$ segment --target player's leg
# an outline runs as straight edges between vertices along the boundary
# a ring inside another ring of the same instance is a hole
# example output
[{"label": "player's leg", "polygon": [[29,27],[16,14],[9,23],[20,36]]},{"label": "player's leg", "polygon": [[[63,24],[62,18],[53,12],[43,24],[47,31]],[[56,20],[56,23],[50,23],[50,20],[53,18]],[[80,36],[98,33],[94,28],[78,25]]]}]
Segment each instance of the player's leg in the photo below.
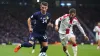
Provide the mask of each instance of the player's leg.
[{"label": "player's leg", "polygon": [[65,52],[67,56],[71,56],[70,55],[68,51],[68,47],[67,49],[68,45],[66,42],[68,41],[61,40],[61,43],[63,47],[63,51]]},{"label": "player's leg", "polygon": [[99,38],[98,43],[99,49],[100,47],[100,40]]},{"label": "player's leg", "polygon": [[63,34],[59,34],[61,43],[63,47],[63,51],[65,52],[67,56],[71,56],[70,55],[67,48],[68,46],[67,42],[68,43],[67,35]]},{"label": "player's leg", "polygon": [[100,49],[99,44],[99,36],[96,36],[96,40],[98,47],[97,45],[97,49]]},{"label": "player's leg", "polygon": [[35,51],[35,48],[36,44],[34,40],[34,43],[32,47],[32,53],[36,52]]},{"label": "player's leg", "polygon": [[28,41],[30,42],[25,42],[21,44],[18,44],[14,50],[14,52],[18,52],[18,50],[22,47],[32,47],[32,46],[34,42],[32,41]]},{"label": "player's leg", "polygon": [[97,49],[100,49],[100,40],[99,38],[97,42],[98,44]]},{"label": "player's leg", "polygon": [[72,48],[73,50],[74,56],[77,56],[77,49],[76,38],[74,35],[70,34],[69,33],[69,37],[72,44]]},{"label": "player's leg", "polygon": [[40,45],[42,45],[42,46],[39,56],[42,56],[43,53],[45,56],[47,56],[46,52],[48,48],[48,41],[47,36],[44,36],[38,39],[40,41]]},{"label": "player's leg", "polygon": [[39,41],[40,47],[40,51],[42,49],[42,45],[41,41]]},{"label": "player's leg", "polygon": [[18,50],[22,47],[32,47],[34,43],[34,38],[33,37],[29,37],[29,41],[27,42],[22,43],[18,44],[14,50],[14,52],[18,52]]},{"label": "player's leg", "polygon": [[[35,51],[35,45],[36,45],[35,41],[34,41],[32,53],[36,52]],[[39,41],[40,45],[40,51],[42,49],[42,45],[41,41]]]}]

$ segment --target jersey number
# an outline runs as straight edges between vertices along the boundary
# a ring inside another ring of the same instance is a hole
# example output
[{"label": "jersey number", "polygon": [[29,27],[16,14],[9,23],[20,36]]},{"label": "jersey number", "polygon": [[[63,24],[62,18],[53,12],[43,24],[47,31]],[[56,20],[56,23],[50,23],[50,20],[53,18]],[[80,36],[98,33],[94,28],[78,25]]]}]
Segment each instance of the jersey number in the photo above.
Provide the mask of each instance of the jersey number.
[{"label": "jersey number", "polygon": [[47,23],[47,20],[43,20],[42,23]]},{"label": "jersey number", "polygon": [[47,38],[46,34],[45,36],[43,36],[44,39],[48,39]]}]

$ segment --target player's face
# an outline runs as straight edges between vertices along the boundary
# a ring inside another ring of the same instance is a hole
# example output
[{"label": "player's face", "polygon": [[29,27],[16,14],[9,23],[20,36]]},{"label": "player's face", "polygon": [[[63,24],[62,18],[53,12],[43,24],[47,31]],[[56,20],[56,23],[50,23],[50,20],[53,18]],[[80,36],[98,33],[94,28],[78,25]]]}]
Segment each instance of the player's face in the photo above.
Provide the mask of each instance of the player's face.
[{"label": "player's face", "polygon": [[71,13],[70,16],[72,18],[76,16],[76,13]]},{"label": "player's face", "polygon": [[41,5],[40,8],[42,12],[46,12],[48,8],[48,6]]},{"label": "player's face", "polygon": [[100,23],[98,23],[98,26],[100,26]]}]

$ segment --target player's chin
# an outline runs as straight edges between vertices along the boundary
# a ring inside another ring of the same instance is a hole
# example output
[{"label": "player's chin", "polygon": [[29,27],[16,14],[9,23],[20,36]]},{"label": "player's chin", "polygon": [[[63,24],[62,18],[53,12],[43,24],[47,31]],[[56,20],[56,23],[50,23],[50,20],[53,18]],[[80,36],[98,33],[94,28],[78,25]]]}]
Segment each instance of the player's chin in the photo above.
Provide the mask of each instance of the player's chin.
[{"label": "player's chin", "polygon": [[32,31],[28,31],[31,33],[32,33]]}]

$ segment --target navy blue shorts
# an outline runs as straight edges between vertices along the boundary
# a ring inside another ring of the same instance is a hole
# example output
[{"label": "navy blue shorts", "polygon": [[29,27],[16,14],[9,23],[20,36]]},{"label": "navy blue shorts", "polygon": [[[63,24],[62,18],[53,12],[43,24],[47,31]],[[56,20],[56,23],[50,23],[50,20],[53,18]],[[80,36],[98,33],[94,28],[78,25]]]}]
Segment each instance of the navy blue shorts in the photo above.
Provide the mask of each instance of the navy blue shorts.
[{"label": "navy blue shorts", "polygon": [[30,33],[29,41],[34,41],[34,43],[37,39],[39,42],[48,42],[47,35],[45,34],[40,34],[36,33],[32,32],[34,33]]}]

